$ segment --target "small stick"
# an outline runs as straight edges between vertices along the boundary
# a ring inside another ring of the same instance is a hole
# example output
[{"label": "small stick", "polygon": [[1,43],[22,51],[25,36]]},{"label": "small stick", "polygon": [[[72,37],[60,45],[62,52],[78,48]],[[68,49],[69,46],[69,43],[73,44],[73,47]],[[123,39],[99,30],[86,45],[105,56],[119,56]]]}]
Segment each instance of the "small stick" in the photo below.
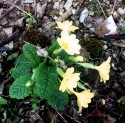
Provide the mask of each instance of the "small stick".
[{"label": "small stick", "polygon": [[107,17],[103,9],[99,0],[97,0],[100,7],[106,19],[107,19]]},{"label": "small stick", "polygon": [[115,6],[116,6],[117,0],[115,0],[111,13],[112,14],[113,14]]},{"label": "small stick", "polygon": [[35,18],[25,11],[17,6],[13,4],[11,5],[13,6],[21,11],[29,16],[33,19],[35,19]]},{"label": "small stick", "polygon": [[[6,13],[0,16],[0,20],[4,18],[2,17],[4,17],[15,8],[12,6],[11,6]],[[15,0],[13,4],[14,5],[19,1],[17,0]]]}]

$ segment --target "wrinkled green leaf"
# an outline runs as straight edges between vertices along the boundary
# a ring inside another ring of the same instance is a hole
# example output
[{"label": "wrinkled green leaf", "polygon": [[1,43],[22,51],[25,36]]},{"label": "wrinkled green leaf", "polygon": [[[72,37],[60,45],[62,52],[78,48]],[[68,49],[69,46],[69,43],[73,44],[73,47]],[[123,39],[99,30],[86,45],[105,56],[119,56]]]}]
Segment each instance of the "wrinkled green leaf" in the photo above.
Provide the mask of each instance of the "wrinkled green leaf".
[{"label": "wrinkled green leaf", "polygon": [[26,84],[29,80],[30,82],[31,76],[30,74],[25,74],[27,75],[21,76],[14,81],[10,87],[9,94],[11,98],[22,99],[23,99],[31,94],[31,88],[26,86]]},{"label": "wrinkled green leaf", "polygon": [[59,110],[63,110],[66,105],[67,105],[69,100],[68,99],[68,94],[65,92],[57,91],[51,96],[53,97],[49,98],[48,102],[54,109]]},{"label": "wrinkled green leaf", "polygon": [[0,98],[0,105],[6,105],[7,104],[7,100],[3,98]]},{"label": "wrinkled green leaf", "polygon": [[18,53],[15,53],[7,57],[7,61],[12,60],[18,57]]},{"label": "wrinkled green leaf", "polygon": [[21,76],[23,76],[27,74],[27,73],[31,73],[33,71],[31,69],[28,65],[24,66],[26,65],[21,65],[15,68],[14,69],[11,76],[15,79],[15,80]]},{"label": "wrinkled green leaf", "polygon": [[58,75],[56,71],[56,68],[51,66],[47,66],[45,63],[41,63],[34,71],[34,75],[33,76],[35,81],[34,92],[34,93],[40,97],[40,98],[45,99],[49,99],[53,94],[57,89],[58,91],[59,86],[58,77]]},{"label": "wrinkled green leaf", "polygon": [[59,48],[60,47],[57,41],[53,42],[53,43],[48,49],[48,54],[51,56],[53,54],[54,50]]},{"label": "wrinkled green leaf", "polygon": [[41,60],[39,56],[37,56],[36,48],[31,44],[25,44],[23,47],[23,52],[25,57],[32,63],[34,67],[36,67],[40,64]]}]

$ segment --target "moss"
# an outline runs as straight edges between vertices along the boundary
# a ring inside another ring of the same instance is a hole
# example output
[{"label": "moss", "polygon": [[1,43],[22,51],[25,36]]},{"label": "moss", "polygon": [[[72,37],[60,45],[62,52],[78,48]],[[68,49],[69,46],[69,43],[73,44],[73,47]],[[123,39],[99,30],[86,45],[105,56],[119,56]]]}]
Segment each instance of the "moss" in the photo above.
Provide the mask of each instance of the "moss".
[{"label": "moss", "polygon": [[95,58],[99,58],[99,54],[102,49],[103,42],[102,41],[97,39],[98,38],[90,38],[86,41],[88,42],[84,42],[84,45],[86,49],[90,54],[90,56],[94,59]]},{"label": "moss", "polygon": [[23,40],[24,40],[31,43],[35,45],[39,45],[43,48],[50,45],[51,43],[49,39],[47,38],[49,37],[47,37],[43,34],[37,29],[32,29],[32,28],[28,30],[25,34],[23,38]]}]

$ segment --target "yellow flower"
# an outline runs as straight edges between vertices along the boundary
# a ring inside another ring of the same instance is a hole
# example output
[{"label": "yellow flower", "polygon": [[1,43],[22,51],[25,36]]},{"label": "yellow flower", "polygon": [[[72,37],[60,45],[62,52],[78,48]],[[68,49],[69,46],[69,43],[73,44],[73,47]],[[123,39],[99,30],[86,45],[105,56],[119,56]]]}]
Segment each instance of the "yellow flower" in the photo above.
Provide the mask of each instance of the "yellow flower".
[{"label": "yellow flower", "polygon": [[57,39],[57,40],[62,49],[64,49],[68,54],[72,55],[76,54],[80,54],[80,50],[81,46],[77,43],[79,43],[79,41],[80,40],[76,39],[76,35],[73,34],[69,35],[65,33],[62,33],[61,36],[62,37]]},{"label": "yellow flower", "polygon": [[66,21],[62,22],[56,22],[58,27],[57,28],[61,29],[63,31],[67,31],[69,33],[74,31],[78,29],[78,27],[74,26],[72,26],[72,21]]},{"label": "yellow flower", "polygon": [[94,96],[94,93],[91,93],[90,90],[86,90],[81,92],[80,93],[76,92],[73,93],[77,96],[77,103],[79,107],[79,111],[83,110],[82,109],[82,107],[87,108],[89,103],[91,103],[91,98],[95,97]]},{"label": "yellow flower", "polygon": [[70,68],[69,68],[65,71],[67,72],[63,74],[63,81],[62,79],[61,84],[59,88],[60,91],[64,92],[66,90],[70,95],[73,91],[73,88],[76,88],[77,87],[77,83],[80,79],[79,75],[80,77],[80,74],[78,73],[72,73],[74,72],[74,68],[72,67]]},{"label": "yellow flower", "polygon": [[108,57],[108,59],[99,66],[96,66],[95,69],[98,70],[100,77],[100,82],[104,81],[104,83],[108,80],[109,80],[110,64],[111,58],[112,57]]}]

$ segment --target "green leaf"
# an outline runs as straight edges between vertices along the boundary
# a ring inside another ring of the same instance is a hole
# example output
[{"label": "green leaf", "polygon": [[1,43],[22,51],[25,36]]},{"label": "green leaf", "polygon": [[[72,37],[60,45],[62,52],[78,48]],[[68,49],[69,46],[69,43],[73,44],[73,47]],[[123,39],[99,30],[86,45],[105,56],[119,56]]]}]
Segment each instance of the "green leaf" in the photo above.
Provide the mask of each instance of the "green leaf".
[{"label": "green leaf", "polygon": [[93,64],[89,63],[76,63],[79,65],[83,67],[88,68],[95,69],[95,66]]},{"label": "green leaf", "polygon": [[26,17],[26,14],[25,13],[21,13],[22,16],[25,17]]},{"label": "green leaf", "polygon": [[23,76],[27,74],[27,73],[31,73],[32,72],[31,68],[27,65],[26,66],[22,65],[19,66],[15,68],[14,69],[11,76],[12,76],[15,80],[21,76]]},{"label": "green leaf", "polygon": [[63,110],[65,106],[66,105],[67,105],[69,100],[68,99],[68,94],[65,92],[57,91],[51,96],[53,97],[49,98],[48,102],[54,109],[59,110]]},{"label": "green leaf", "polygon": [[118,26],[118,28],[117,29],[120,34],[125,34],[125,26],[120,26],[122,25]]},{"label": "green leaf", "polygon": [[26,19],[26,22],[31,25],[37,23],[35,19],[30,17]]},{"label": "green leaf", "polygon": [[85,84],[83,84],[79,82],[77,83],[79,84],[77,84],[79,88],[86,90]]},{"label": "green leaf", "polygon": [[10,87],[9,94],[11,98],[22,99],[23,99],[31,94],[31,88],[26,86],[26,84],[29,80],[30,82],[31,76],[30,74],[25,74],[27,75],[21,76],[15,80],[11,86]]},{"label": "green leaf", "polygon": [[3,98],[0,98],[0,105],[6,105],[7,104],[7,100]]},{"label": "green leaf", "polygon": [[19,66],[22,65],[32,68],[33,66],[31,62],[23,55],[25,54],[21,54],[18,58],[15,63],[15,66]]},{"label": "green leaf", "polygon": [[54,50],[59,48],[60,47],[57,41],[53,42],[53,43],[48,49],[48,54],[51,56],[53,54]]},{"label": "green leaf", "polygon": [[40,64],[41,60],[39,56],[37,56],[36,48],[31,44],[25,44],[23,47],[23,52],[26,58],[32,63],[34,67],[36,67]]},{"label": "green leaf", "polygon": [[61,68],[57,67],[57,72],[62,78],[64,73],[63,70]]},{"label": "green leaf", "polygon": [[32,76],[35,78],[33,78],[35,81],[36,82],[34,88],[34,93],[38,96],[43,99],[47,99],[51,97],[56,90],[58,90],[59,86],[58,75],[56,71],[56,68],[51,66],[47,66],[45,63],[41,63],[34,71],[34,75]]},{"label": "green leaf", "polygon": [[7,61],[12,60],[16,58],[17,58],[18,54],[19,53],[15,53],[11,55],[10,54],[7,58]]}]

